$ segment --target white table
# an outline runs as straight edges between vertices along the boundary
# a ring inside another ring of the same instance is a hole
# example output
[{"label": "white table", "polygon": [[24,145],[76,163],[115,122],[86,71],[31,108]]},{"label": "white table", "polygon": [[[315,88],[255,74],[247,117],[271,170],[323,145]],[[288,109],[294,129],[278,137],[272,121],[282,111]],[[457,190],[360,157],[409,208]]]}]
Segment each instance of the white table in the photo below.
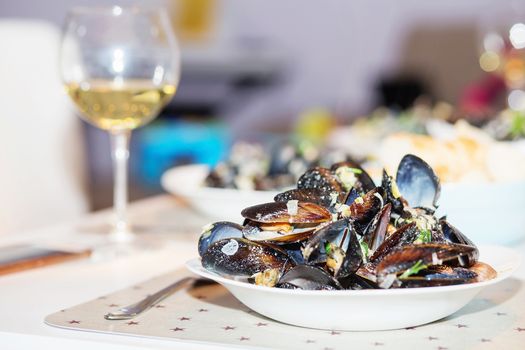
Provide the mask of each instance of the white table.
[{"label": "white table", "polygon": [[[145,348],[156,349],[227,349],[227,347],[215,347],[170,341],[165,341],[64,330],[45,325],[43,321],[45,316],[64,308],[88,301],[102,295],[124,288],[181,266],[187,260],[197,255],[196,248],[196,239],[201,227],[207,221],[189,212],[169,196],[161,196],[134,203],[131,207],[132,221],[144,229],[151,231],[151,235],[166,236],[171,237],[161,248],[115,259],[95,261],[86,259],[13,274],[0,277],[0,349],[33,349],[37,348],[42,349],[129,349]],[[109,221],[110,213],[106,211],[89,215],[81,220],[43,229],[36,231],[0,237],[0,246],[21,242],[40,242],[54,245],[95,244],[104,236],[96,231],[103,231],[105,223]]]},{"label": "white table", "polygon": [[[157,236],[165,242],[160,249],[141,252],[135,255],[106,260],[80,260],[0,277],[0,349],[62,349],[145,349],[229,349],[223,346],[214,346],[176,341],[164,341],[133,337],[67,330],[46,326],[43,321],[46,316],[59,310],[85,302],[178,268],[187,260],[197,255],[196,242],[200,229],[208,220],[193,213],[170,196],[160,196],[131,204],[131,216],[138,229],[148,231],[147,237]],[[38,242],[64,246],[97,244],[103,237],[104,226],[109,220],[109,211],[87,215],[81,220],[35,231],[0,237],[0,246],[20,242]],[[525,322],[525,303],[519,300],[512,300],[512,310],[519,320]],[[525,275],[525,265],[514,276],[520,286],[524,285]],[[525,243],[514,246],[525,257]],[[490,343],[480,344],[482,349],[494,348]],[[513,328],[497,331],[511,331],[516,332]],[[516,348],[514,343],[505,348]]]}]

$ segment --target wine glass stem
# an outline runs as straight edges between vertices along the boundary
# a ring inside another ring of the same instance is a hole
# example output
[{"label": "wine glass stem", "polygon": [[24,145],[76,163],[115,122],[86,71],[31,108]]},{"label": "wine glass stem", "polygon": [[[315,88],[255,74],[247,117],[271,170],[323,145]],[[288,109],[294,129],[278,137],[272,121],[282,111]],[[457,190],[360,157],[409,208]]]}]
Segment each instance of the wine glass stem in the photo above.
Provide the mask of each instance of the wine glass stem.
[{"label": "wine glass stem", "polygon": [[128,198],[127,185],[127,167],[129,156],[129,142],[131,134],[131,130],[118,130],[110,132],[114,178],[114,227],[111,235],[113,240],[119,242],[132,240],[132,236],[129,229],[127,218],[127,204]]}]

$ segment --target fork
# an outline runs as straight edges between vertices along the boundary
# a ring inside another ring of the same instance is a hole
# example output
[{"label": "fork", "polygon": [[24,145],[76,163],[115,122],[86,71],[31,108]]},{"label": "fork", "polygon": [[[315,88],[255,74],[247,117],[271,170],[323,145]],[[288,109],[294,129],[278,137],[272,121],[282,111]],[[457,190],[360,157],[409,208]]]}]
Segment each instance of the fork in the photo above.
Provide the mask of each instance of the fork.
[{"label": "fork", "polygon": [[181,287],[190,281],[195,279],[192,277],[185,277],[175,282],[160,290],[153,294],[149,295],[145,298],[135,303],[121,308],[114,312],[109,312],[103,317],[108,320],[123,320],[132,318],[149,309],[156,304],[172,294]]}]

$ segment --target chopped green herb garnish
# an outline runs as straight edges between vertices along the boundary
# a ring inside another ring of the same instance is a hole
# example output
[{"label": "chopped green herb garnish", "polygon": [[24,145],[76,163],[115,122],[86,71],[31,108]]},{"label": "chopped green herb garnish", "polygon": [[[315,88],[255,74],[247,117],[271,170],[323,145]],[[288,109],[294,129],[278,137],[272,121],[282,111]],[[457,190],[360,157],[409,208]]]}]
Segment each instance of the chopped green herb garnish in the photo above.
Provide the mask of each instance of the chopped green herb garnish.
[{"label": "chopped green herb garnish", "polygon": [[347,169],[355,174],[359,174],[358,175],[363,173],[363,170],[357,168],[347,167]]},{"label": "chopped green herb garnish", "polygon": [[412,275],[416,274],[420,271],[427,268],[427,265],[424,265],[422,261],[423,260],[418,260],[412,267],[406,270],[403,274],[399,276],[400,279],[404,279],[407,278]]},{"label": "chopped green herb garnish", "polygon": [[421,230],[415,242],[420,243],[430,243],[432,238],[431,231],[427,229],[422,229],[424,230]]},{"label": "chopped green herb garnish", "polygon": [[368,259],[370,252],[370,250],[367,243],[365,241],[361,241],[360,244],[361,249],[363,257],[363,260],[366,264],[366,262]]},{"label": "chopped green herb garnish", "polygon": [[330,254],[330,252],[332,249],[331,244],[330,242],[326,242],[325,246],[325,250],[327,254]]}]

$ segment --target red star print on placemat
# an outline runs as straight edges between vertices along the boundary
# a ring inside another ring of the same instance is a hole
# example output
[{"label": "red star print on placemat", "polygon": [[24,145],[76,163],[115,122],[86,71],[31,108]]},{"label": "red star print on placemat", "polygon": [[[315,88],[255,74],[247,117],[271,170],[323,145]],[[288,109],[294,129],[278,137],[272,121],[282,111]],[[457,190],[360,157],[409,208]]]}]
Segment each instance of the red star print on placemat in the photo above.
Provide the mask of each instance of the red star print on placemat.
[{"label": "red star print on placemat", "polygon": [[136,321],[130,321],[125,324],[130,325],[137,325],[140,323]]},{"label": "red star print on placemat", "polygon": [[186,329],[184,328],[176,327],[169,330],[176,332],[179,331],[183,331]]},{"label": "red star print on placemat", "polygon": [[178,318],[180,321],[188,321],[192,319],[189,317],[183,317],[185,316]]},{"label": "red star print on placemat", "polygon": [[70,324],[80,324],[81,322],[77,320],[71,320],[67,322]]},{"label": "red star print on placemat", "polygon": [[233,330],[237,327],[230,326],[221,327],[223,328],[223,329],[227,331],[229,330]]}]

